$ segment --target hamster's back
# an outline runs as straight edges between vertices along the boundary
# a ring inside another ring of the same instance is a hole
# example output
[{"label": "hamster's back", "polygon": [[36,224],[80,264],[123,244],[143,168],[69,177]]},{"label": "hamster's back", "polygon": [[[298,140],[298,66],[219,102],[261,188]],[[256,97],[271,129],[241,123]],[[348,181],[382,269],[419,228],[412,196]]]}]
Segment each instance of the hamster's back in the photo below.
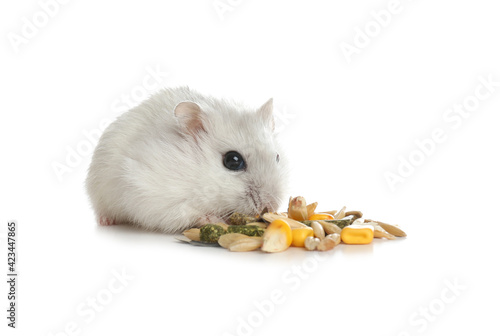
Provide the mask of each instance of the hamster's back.
[{"label": "hamster's back", "polygon": [[[182,101],[199,101],[206,98],[186,87],[170,89],[165,89],[157,93],[144,102],[121,115],[111,124],[104,131],[94,152],[87,176],[86,187],[98,221],[102,224],[107,225],[117,222],[128,222],[133,221],[140,211],[136,209],[141,195],[130,195],[141,191],[141,185],[131,185],[135,183],[141,184],[141,164],[145,155],[156,156],[158,150],[164,151],[175,150],[174,144],[180,139],[175,118],[172,112],[177,104]],[[162,149],[157,149],[158,141],[161,141]],[[146,190],[151,186],[142,186]]]}]

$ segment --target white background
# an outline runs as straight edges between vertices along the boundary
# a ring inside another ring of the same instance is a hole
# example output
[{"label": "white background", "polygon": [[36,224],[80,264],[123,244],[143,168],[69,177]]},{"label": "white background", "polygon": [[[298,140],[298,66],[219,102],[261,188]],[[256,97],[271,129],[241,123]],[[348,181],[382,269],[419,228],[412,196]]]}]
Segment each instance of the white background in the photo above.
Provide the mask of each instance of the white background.
[{"label": "white background", "polygon": [[[500,224],[498,220],[499,159],[500,56],[498,6],[492,1],[402,1],[382,28],[372,15],[390,7],[389,1],[305,1],[223,0],[230,8],[220,15],[211,1],[73,1],[48,8],[53,12],[46,22],[39,1],[3,2],[0,11],[2,42],[0,87],[2,169],[0,199],[2,280],[6,273],[6,222],[14,218],[18,223],[18,329],[6,328],[7,286],[1,281],[2,336],[7,329],[9,335],[315,335],[389,335],[498,334],[498,301],[500,297],[498,267]],[[92,149],[84,133],[96,136],[101,124],[118,116],[129,95],[132,104],[139,103],[146,79],[150,94],[162,86],[187,85],[208,94],[239,99],[257,106],[274,96],[283,143],[293,168],[290,193],[319,203],[319,211],[343,207],[363,211],[367,217],[401,225],[409,237],[395,241],[379,240],[368,246],[340,246],[320,256],[297,248],[279,254],[231,253],[223,249],[195,247],[176,242],[172,236],[144,232],[123,227],[97,227],[83,185]],[[391,189],[384,174],[397,173],[401,158],[410,159],[419,163]],[[436,128],[441,129],[446,140],[435,145],[429,155],[419,154],[415,141],[429,139]],[[467,118],[445,121],[447,110],[465,102],[477,104]],[[25,19],[43,26],[16,47],[10,40],[29,31]],[[497,87],[477,89],[488,98],[473,98],[481,78],[496,81]],[[356,38],[359,47],[348,61],[341,49],[342,43],[354,44]],[[93,316],[86,301],[94,296],[103,302]],[[147,75],[151,68],[166,73],[156,85]],[[366,28],[373,30],[365,47],[358,31]],[[115,283],[115,273],[125,273],[130,279]],[[62,175],[55,172],[54,165],[68,168]],[[259,304],[268,310],[263,314],[256,308]]]}]

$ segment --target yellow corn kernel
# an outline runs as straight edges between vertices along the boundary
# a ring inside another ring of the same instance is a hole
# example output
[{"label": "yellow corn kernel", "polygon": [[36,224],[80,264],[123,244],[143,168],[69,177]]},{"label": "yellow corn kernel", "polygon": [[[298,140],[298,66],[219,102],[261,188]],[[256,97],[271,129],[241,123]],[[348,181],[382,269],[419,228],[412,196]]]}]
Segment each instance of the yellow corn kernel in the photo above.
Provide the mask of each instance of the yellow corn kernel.
[{"label": "yellow corn kernel", "polygon": [[312,228],[308,227],[304,227],[304,228],[293,229],[292,232],[292,244],[290,245],[297,247],[304,247],[306,238],[310,236],[312,237],[314,236],[314,232]]},{"label": "yellow corn kernel", "polygon": [[368,244],[372,242],[374,237],[374,232],[373,227],[366,225],[361,225],[353,224],[342,229],[341,234],[341,239],[343,243],[350,244]]},{"label": "yellow corn kernel", "polygon": [[326,213],[315,213],[310,216],[309,216],[308,220],[315,220],[313,221],[320,220],[330,220],[334,219],[334,216],[330,214]]},{"label": "yellow corn kernel", "polygon": [[291,245],[292,241],[292,231],[289,224],[285,221],[281,219],[277,219],[271,222],[265,231],[263,237],[263,241],[262,250],[266,252],[280,252],[285,250]]}]

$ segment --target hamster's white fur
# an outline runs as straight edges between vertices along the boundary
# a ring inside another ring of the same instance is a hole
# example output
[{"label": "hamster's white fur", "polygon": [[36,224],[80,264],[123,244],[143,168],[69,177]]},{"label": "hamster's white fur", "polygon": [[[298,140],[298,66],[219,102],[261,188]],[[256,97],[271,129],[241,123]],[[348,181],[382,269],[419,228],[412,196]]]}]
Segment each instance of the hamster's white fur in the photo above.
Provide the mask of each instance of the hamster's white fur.
[{"label": "hamster's white fur", "polygon": [[[206,223],[224,219],[234,211],[255,215],[266,207],[276,211],[284,196],[287,170],[286,163],[273,133],[272,100],[265,104],[259,109],[251,109],[234,102],[205,96],[186,87],[162,90],[138,106],[123,114],[104,131],[95,150],[86,181],[87,190],[98,220],[101,224],[132,223],[148,229],[170,232],[176,232]],[[240,171],[231,171],[223,165],[223,156],[230,151],[238,151],[246,161],[247,169]]]}]

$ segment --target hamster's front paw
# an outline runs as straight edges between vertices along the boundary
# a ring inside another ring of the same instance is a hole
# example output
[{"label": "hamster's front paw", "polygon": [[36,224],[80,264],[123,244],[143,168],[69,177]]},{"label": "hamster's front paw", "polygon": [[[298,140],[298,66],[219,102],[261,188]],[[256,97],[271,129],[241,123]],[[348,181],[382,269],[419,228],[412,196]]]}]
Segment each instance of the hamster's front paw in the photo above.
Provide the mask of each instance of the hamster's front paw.
[{"label": "hamster's front paw", "polygon": [[116,225],[116,221],[113,219],[105,217],[100,217],[99,220],[99,224],[103,226],[107,226]]},{"label": "hamster's front paw", "polygon": [[213,215],[207,215],[202,217],[197,220],[196,227],[200,227],[206,224],[225,223],[225,220],[221,217]]}]

